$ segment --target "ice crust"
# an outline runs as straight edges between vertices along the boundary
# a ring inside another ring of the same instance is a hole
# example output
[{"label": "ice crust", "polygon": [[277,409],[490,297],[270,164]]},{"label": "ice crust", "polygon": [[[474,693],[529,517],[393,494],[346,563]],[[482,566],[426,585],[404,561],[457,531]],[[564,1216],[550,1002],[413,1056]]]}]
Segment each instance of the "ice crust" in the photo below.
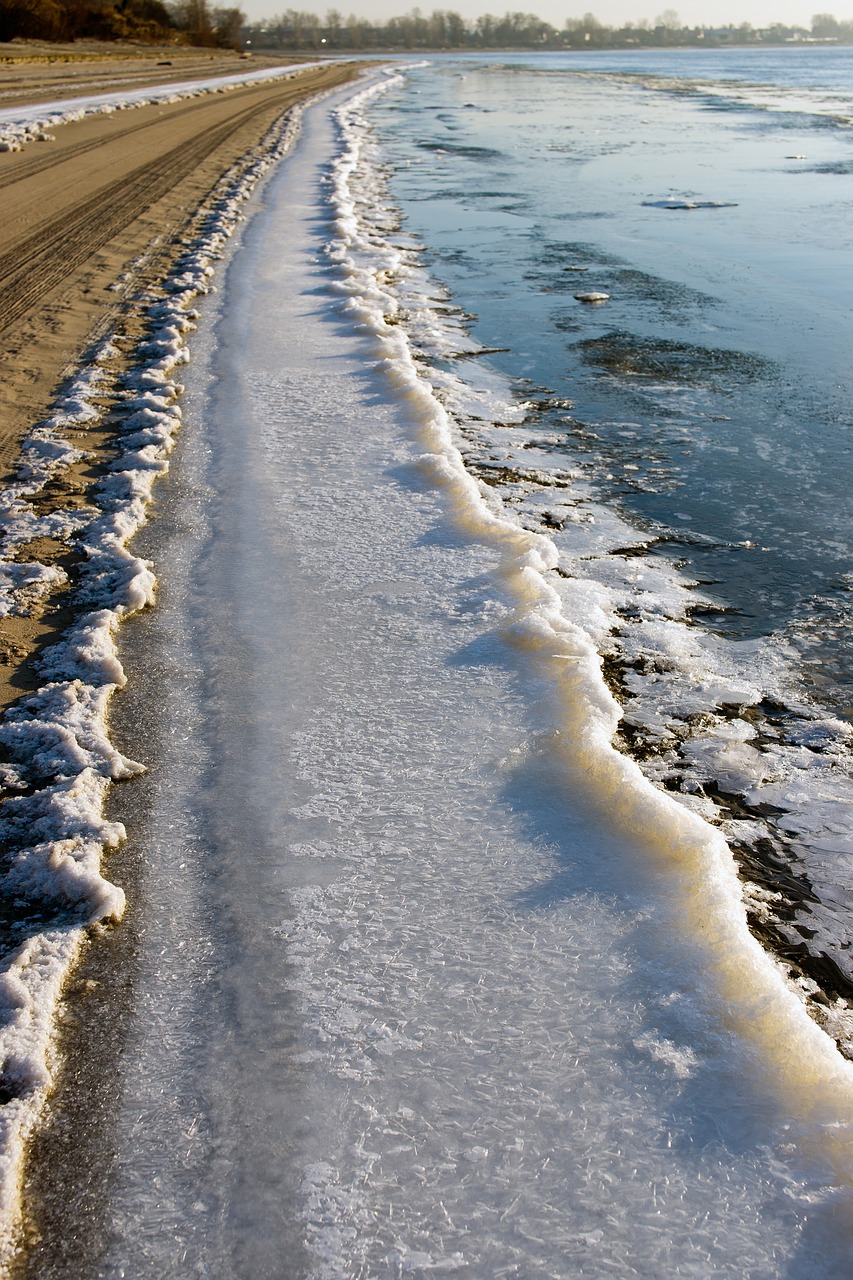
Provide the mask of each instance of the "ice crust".
[{"label": "ice crust", "polygon": [[128,90],[57,101],[52,103],[0,110],[0,152],[20,151],[31,141],[54,141],[51,129],[95,115],[103,115],[160,102],[171,103],[212,93],[223,93],[233,89],[280,78],[288,78],[322,64],[309,62],[209,78],[135,90]]},{"label": "ice crust", "polygon": [[[148,336],[137,346],[129,372],[116,381],[110,370],[121,336],[103,342],[88,365],[77,372],[50,416],[25,439],[15,480],[0,495],[0,613],[26,615],[36,600],[68,584],[63,570],[14,558],[35,538],[70,537],[85,558],[71,590],[80,615],[61,640],[42,653],[37,669],[46,683],[11,706],[0,725],[0,743],[6,758],[1,775],[7,794],[0,810],[0,836],[7,854],[0,868],[0,887],[34,933],[11,953],[0,976],[0,1086],[9,1098],[0,1109],[0,1267],[12,1256],[20,1210],[20,1183],[24,1145],[39,1117],[51,1084],[51,1047],[58,1001],[88,925],[121,919],[125,905],[124,891],[101,874],[101,856],[124,840],[124,827],[103,817],[109,783],[141,773],[145,766],[122,755],[110,741],[107,716],[111,695],[126,683],[115,641],[122,620],[154,602],[156,581],[152,565],[129,551],[127,544],[144,522],[156,479],[166,472],[181,420],[179,371],[189,358],[186,342],[198,316],[192,304],[210,289],[214,265],[242,216],[243,205],[260,178],[291,148],[300,126],[301,110],[294,107],[271,129],[259,145],[220,181],[204,208],[199,233],[184,250],[162,287],[163,296],[147,300]],[[101,418],[107,398],[119,418],[118,453],[96,485],[93,507],[38,515],[36,501],[50,480],[84,456],[63,433]]]},{"label": "ice crust", "polygon": [[[338,112],[345,150],[334,168],[335,237],[327,251],[340,270],[345,315],[374,340],[378,369],[419,421],[423,471],[444,491],[461,527],[502,554],[499,578],[516,599],[516,616],[501,629],[549,679],[560,710],[564,758],[573,776],[581,779],[626,832],[655,846],[683,887],[685,913],[696,913],[696,930],[707,939],[710,974],[727,1001],[729,1025],[763,1054],[772,1056],[778,1088],[794,1111],[817,1132],[843,1180],[853,1172],[853,1069],[809,1015],[782,971],[749,931],[739,880],[731,852],[720,830],[649,780],[636,763],[613,746],[623,712],[604,682],[599,647],[612,629],[617,583],[581,581],[580,591],[554,572],[567,555],[558,541],[501,501],[492,487],[476,480],[462,462],[466,441],[443,404],[451,401],[449,373],[441,374],[434,385],[409,333],[414,298],[435,294],[397,229],[381,176],[381,162],[364,113],[373,96],[400,82],[393,80],[366,89]],[[762,696],[739,665],[728,670],[708,637],[702,666],[690,659],[703,687],[696,700],[750,703]],[[644,625],[658,650],[676,653],[697,642],[672,612],[672,600],[684,587],[662,569],[649,597],[656,603]],[[769,782],[767,762],[754,759],[748,730],[721,722],[718,734],[706,740],[706,750],[720,752],[730,773],[758,787]],[[439,336],[442,322],[434,312],[428,323],[418,316],[412,330],[454,350],[459,326]],[[670,1060],[670,1048],[663,1042],[648,1049],[657,1060]],[[315,915],[314,890],[306,890],[305,911]],[[312,1175],[307,1185],[316,1199],[320,1178]],[[326,1183],[325,1195],[335,1197],[334,1187]],[[676,1069],[690,1072],[686,1059]],[[315,1244],[323,1252],[323,1232]]]},{"label": "ice crust", "polygon": [[[358,268],[398,301],[409,278],[385,270],[404,241],[377,177],[370,134],[348,186],[376,237],[324,263],[331,128],[320,110],[251,224],[195,345],[187,411],[204,429],[187,433],[180,498],[163,534],[172,549],[169,598],[154,620],[149,652],[165,654],[144,677],[146,694],[163,698],[164,755],[150,820],[151,909],[138,1010],[127,1065],[106,1275],[156,1280],[178,1268],[186,1275],[416,1276],[436,1273],[493,1276],[839,1276],[830,1256],[850,1197],[826,1169],[825,1148],[849,1133],[833,1082],[816,1083],[812,1056],[795,1072],[771,1015],[776,998],[716,911],[662,808],[662,836],[646,830],[632,784],[601,814],[597,743],[579,741],[558,692],[567,649],[549,633],[545,650],[505,643],[528,613],[538,577],[520,577],[518,526],[481,525],[481,500],[498,521],[504,508],[491,485],[460,492],[435,398],[409,395],[413,377],[433,374],[384,344],[377,308],[360,306]],[[476,400],[491,421],[501,388],[485,377]],[[696,860],[712,880],[717,869],[697,837]],[[715,961],[735,944],[734,963],[722,974]],[[401,305],[388,329],[412,329]]]},{"label": "ice crust", "polygon": [[[843,126],[853,124],[853,100],[848,89],[830,88],[824,84],[809,86],[787,86],[783,92],[775,85],[764,84],[754,78],[752,67],[748,76],[737,80],[738,69],[732,67],[733,75],[715,80],[710,80],[700,76],[693,78],[679,77],[675,80],[669,77],[643,74],[639,77],[644,85],[660,91],[682,95],[689,94],[706,99],[711,107],[744,106],[770,113],[799,114],[806,117],[827,118]],[[795,155],[788,159],[805,159],[804,155]]]}]

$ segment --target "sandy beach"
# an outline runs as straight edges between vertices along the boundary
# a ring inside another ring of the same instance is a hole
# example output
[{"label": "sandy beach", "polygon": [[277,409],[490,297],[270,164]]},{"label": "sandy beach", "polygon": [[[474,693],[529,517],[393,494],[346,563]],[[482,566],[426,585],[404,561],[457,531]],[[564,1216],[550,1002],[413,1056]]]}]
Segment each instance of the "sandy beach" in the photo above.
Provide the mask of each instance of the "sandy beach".
[{"label": "sandy beach", "polygon": [[[17,40],[10,44],[0,44],[0,109],[13,105],[53,101],[107,90],[168,84],[220,74],[230,74],[280,65],[283,59],[274,55],[244,54],[231,50],[207,49],[176,45],[151,46],[82,40],[67,44]],[[287,63],[297,63],[302,60],[299,55],[287,56]]]},{"label": "sandy beach", "polygon": [[[342,62],[281,81],[97,116],[61,126],[50,141],[34,143],[20,152],[0,155],[0,184],[5,214],[0,234],[0,354],[4,375],[0,389],[0,470],[8,478],[25,433],[43,418],[64,379],[79,365],[88,347],[120,322],[133,334],[135,298],[161,278],[178,251],[203,199],[223,173],[256,145],[275,119],[294,103],[357,75],[356,65]],[[91,53],[79,61],[43,62],[43,48],[24,61],[19,46],[7,46],[19,61],[0,65],[0,107],[149,85],[246,70],[248,64],[237,56],[160,49],[142,60],[136,51],[116,58]],[[5,706],[33,683],[26,664],[35,649],[68,620],[59,601],[53,607],[3,621],[0,639],[0,705]],[[97,468],[96,454],[110,447],[109,432],[86,431],[76,442],[89,454],[84,465],[71,467],[49,496],[56,506],[80,504]],[[29,551],[43,562],[67,564],[67,547],[42,545]],[[275,63],[252,59],[251,71]]]}]

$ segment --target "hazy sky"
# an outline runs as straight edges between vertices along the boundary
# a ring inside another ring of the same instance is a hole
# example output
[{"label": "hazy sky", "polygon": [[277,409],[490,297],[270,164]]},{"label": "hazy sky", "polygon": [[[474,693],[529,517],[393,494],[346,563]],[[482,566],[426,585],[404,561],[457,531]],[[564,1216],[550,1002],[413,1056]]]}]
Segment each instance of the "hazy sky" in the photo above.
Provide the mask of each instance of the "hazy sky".
[{"label": "hazy sky", "polygon": [[[566,19],[592,12],[607,26],[618,26],[644,18],[654,23],[655,18],[667,8],[675,9],[683,24],[709,26],[748,22],[757,28],[775,21],[809,27],[813,13],[833,13],[842,20],[853,16],[853,3],[836,4],[831,0],[742,0],[686,0],[681,3],[663,1],[656,5],[653,0],[593,0],[587,3],[575,3],[571,0],[434,0],[420,0],[419,8],[427,14],[434,9],[455,10],[468,20],[484,13],[502,14],[507,11],[532,12],[557,27],[562,27]],[[242,0],[242,7],[252,20],[268,17],[290,8],[316,13],[322,16],[333,6],[345,15],[352,13],[370,19],[385,19],[408,12],[417,5],[417,0],[324,0],[318,3],[307,0]]]}]

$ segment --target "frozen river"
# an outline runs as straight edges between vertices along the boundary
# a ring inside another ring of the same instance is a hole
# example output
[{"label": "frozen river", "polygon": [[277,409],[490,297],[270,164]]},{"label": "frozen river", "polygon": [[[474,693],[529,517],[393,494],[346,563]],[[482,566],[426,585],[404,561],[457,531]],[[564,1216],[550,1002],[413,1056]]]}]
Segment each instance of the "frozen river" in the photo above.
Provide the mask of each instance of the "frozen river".
[{"label": "frozen river", "polygon": [[123,787],[119,805],[145,855],[138,900],[139,956],[113,1136],[117,1156],[100,1258],[85,1275],[160,1280],[165,1275],[340,1280],[448,1273],[471,1277],[838,1277],[850,1273],[851,1071],[787,990],[732,906],[733,875],[715,835],[598,746],[592,685],[555,681],[555,664],[585,670],[586,653],[547,621],[547,548],[494,516],[462,478],[432,392],[417,386],[401,337],[379,323],[365,284],[370,254],[347,204],[346,169],[331,182],[330,159],[343,145],[332,113],[342,94],[309,110],[298,146],[266,185],[193,341],[182,447],[160,518],[144,535],[160,577],[160,607],[130,631],[126,661],[135,693],[116,713],[117,738],[134,757],[155,752],[151,776]]}]

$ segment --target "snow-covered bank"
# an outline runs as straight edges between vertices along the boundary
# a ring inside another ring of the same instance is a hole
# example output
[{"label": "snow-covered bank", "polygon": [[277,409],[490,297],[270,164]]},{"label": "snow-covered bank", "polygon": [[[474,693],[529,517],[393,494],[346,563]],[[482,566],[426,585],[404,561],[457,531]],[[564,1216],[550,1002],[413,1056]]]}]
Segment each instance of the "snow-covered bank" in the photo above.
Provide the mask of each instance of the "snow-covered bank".
[{"label": "snow-covered bank", "polygon": [[17,151],[32,141],[51,141],[51,130],[64,124],[97,115],[108,115],[118,111],[159,103],[170,103],[206,94],[227,92],[233,89],[295,76],[323,64],[319,62],[304,62],[250,72],[246,71],[154,87],[123,90],[0,110],[0,152]]},{"label": "snow-covered bank", "polygon": [[[0,818],[4,855],[0,871],[0,890],[13,905],[12,946],[0,978],[0,1003],[3,1105],[0,1115],[0,1249],[5,1260],[13,1249],[20,1211],[20,1180],[25,1142],[42,1110],[51,1080],[51,1047],[59,996],[88,924],[121,919],[125,894],[101,874],[101,856],[124,838],[123,825],[105,819],[104,804],[111,781],[135,776],[144,766],[124,757],[109,740],[108,715],[112,694],[126,682],[115,644],[122,619],[154,602],[155,578],[151,564],[134,555],[126,545],[144,522],[156,479],[166,472],[180,421],[178,372],[188,359],[186,337],[198,318],[192,304],[208,290],[214,263],[242,216],[243,205],[261,176],[288,151],[299,128],[300,109],[294,109],[220,182],[199,217],[197,235],[180,256],[171,274],[145,302],[147,335],[136,348],[118,331],[68,385],[53,414],[26,439],[15,481],[0,494],[2,614],[26,614],[34,599],[65,588],[77,621],[37,661],[43,687],[21,698],[6,714],[0,727],[5,795]],[[96,484],[90,507],[39,513],[43,491],[68,467],[86,456],[65,437],[78,426],[109,420],[116,425],[116,453]],[[22,559],[32,543],[44,538],[71,542],[83,561],[72,582],[63,570]],[[130,366],[128,373],[115,372],[120,354]]]},{"label": "snow-covered bank", "polygon": [[[189,374],[186,436],[169,597],[137,662],[163,703],[164,763],[148,825],[151,870],[140,1012],[128,1055],[118,1175],[105,1275],[308,1275],[334,1278],[464,1271],[472,1277],[547,1275],[841,1276],[851,1260],[844,1172],[848,1165],[850,1071],[747,934],[730,862],[717,834],[656,791],[608,743],[617,715],[584,638],[562,618],[548,582],[548,541],[506,520],[461,465],[445,413],[414,365],[387,286],[407,265],[392,213],[353,191],[363,137],[356,103],[331,189],[327,163],[336,139],[325,108],[310,113],[303,140],[244,235]],[[788,1060],[773,1028],[796,1046]]]}]

